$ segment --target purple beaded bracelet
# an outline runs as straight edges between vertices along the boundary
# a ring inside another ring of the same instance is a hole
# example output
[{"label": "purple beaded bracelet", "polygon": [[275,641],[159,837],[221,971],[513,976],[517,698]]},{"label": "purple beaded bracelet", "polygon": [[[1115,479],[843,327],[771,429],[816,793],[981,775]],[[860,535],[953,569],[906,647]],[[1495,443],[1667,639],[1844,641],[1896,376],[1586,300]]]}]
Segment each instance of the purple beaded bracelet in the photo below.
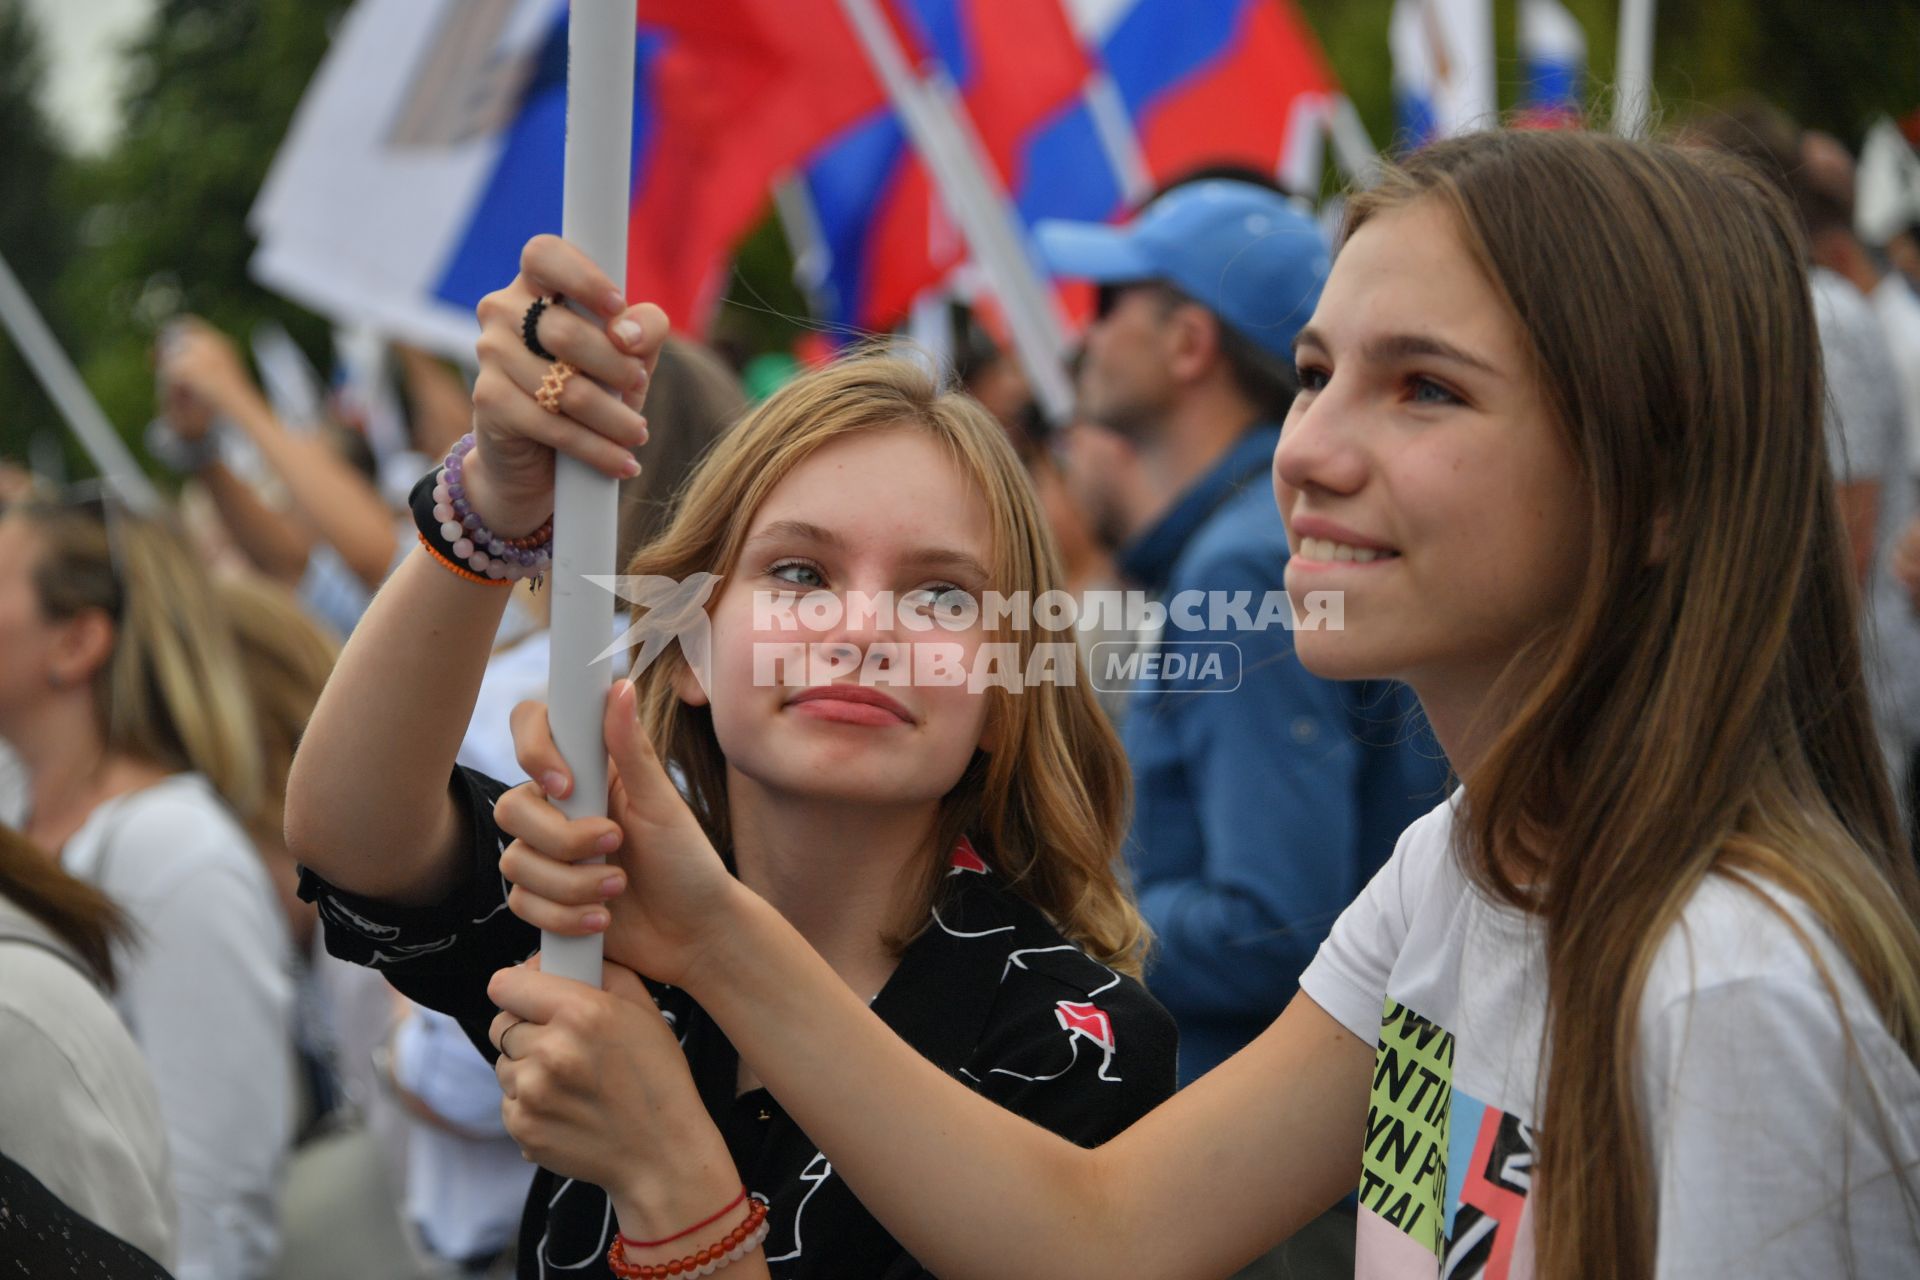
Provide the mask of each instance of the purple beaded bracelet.
[{"label": "purple beaded bracelet", "polygon": [[432,489],[434,519],[440,522],[440,533],[456,558],[465,562],[474,572],[495,579],[516,580],[544,575],[552,564],[552,517],[530,534],[517,538],[503,539],[488,529],[466,501],[462,475],[465,458],[475,446],[475,437],[469,432],[453,445]]}]

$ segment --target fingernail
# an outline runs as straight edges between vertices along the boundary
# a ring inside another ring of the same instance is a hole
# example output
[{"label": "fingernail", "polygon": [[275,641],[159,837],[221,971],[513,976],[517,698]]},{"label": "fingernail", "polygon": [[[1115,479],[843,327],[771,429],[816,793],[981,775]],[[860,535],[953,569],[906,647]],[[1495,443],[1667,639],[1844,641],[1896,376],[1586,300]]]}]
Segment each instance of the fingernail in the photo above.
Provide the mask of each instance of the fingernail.
[{"label": "fingernail", "polygon": [[620,893],[624,885],[622,877],[615,875],[611,875],[602,880],[600,887],[601,896],[610,898]]},{"label": "fingernail", "polygon": [[598,853],[603,854],[610,854],[619,848],[621,841],[621,835],[617,832],[608,832],[598,839],[595,846]]},{"label": "fingernail", "polygon": [[626,301],[621,292],[616,289],[609,289],[603,296],[602,309],[609,313],[617,313],[625,309]]},{"label": "fingernail", "polygon": [[629,456],[623,460],[620,469],[621,475],[626,478],[633,478],[641,472],[641,465],[637,459]]},{"label": "fingernail", "polygon": [[611,325],[614,336],[623,344],[629,347],[637,347],[644,338],[644,328],[634,320],[622,318]]},{"label": "fingernail", "polygon": [[564,798],[570,789],[570,781],[566,775],[557,771],[550,771],[541,775],[541,786],[550,798]]},{"label": "fingernail", "polygon": [[605,928],[608,922],[608,917],[606,913],[601,911],[589,911],[583,915],[581,923],[586,929],[597,930]]}]

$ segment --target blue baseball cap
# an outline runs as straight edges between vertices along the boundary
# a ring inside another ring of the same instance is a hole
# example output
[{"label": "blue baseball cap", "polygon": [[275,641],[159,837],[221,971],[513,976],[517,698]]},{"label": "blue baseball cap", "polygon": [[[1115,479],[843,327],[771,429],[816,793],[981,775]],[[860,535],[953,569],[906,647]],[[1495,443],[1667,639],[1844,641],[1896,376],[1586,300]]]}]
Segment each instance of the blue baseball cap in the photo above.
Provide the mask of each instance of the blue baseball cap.
[{"label": "blue baseball cap", "polygon": [[1034,229],[1041,256],[1051,274],[1103,283],[1163,281],[1217,314],[1229,326],[1269,354],[1290,361],[1294,338],[1313,313],[1330,267],[1330,252],[1319,226],[1283,194],[1249,183],[1215,178],[1175,188],[1147,206],[1131,222],[1119,225],[1043,220]]}]

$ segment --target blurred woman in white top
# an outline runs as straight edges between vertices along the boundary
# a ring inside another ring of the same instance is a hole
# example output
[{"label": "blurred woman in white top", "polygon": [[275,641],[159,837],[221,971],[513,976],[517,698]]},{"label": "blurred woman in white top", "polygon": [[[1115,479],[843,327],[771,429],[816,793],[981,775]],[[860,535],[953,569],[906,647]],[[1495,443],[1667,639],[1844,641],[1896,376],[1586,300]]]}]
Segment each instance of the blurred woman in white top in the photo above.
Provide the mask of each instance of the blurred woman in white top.
[{"label": "blurred woman in white top", "polygon": [[132,939],[116,948],[119,1008],[147,1060],[161,1101],[180,1213],[178,1273],[182,1280],[247,1280],[267,1274],[277,1254],[277,1191],[295,1120],[288,932],[262,861],[243,827],[262,800],[255,717],[228,624],[201,566],[170,526],[123,511],[108,497],[15,503],[0,518],[0,732],[25,762],[30,782],[25,835],[122,907],[133,924]]}]

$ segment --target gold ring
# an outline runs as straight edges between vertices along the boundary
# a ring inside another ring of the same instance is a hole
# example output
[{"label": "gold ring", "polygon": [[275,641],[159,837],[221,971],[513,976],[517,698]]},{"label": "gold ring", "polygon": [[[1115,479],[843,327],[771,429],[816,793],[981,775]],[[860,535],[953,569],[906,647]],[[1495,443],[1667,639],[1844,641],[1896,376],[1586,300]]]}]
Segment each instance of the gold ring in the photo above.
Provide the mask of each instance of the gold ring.
[{"label": "gold ring", "polygon": [[564,361],[556,361],[551,364],[534,396],[537,403],[549,413],[557,414],[561,412],[560,399],[567,383],[577,372],[575,367]]}]

